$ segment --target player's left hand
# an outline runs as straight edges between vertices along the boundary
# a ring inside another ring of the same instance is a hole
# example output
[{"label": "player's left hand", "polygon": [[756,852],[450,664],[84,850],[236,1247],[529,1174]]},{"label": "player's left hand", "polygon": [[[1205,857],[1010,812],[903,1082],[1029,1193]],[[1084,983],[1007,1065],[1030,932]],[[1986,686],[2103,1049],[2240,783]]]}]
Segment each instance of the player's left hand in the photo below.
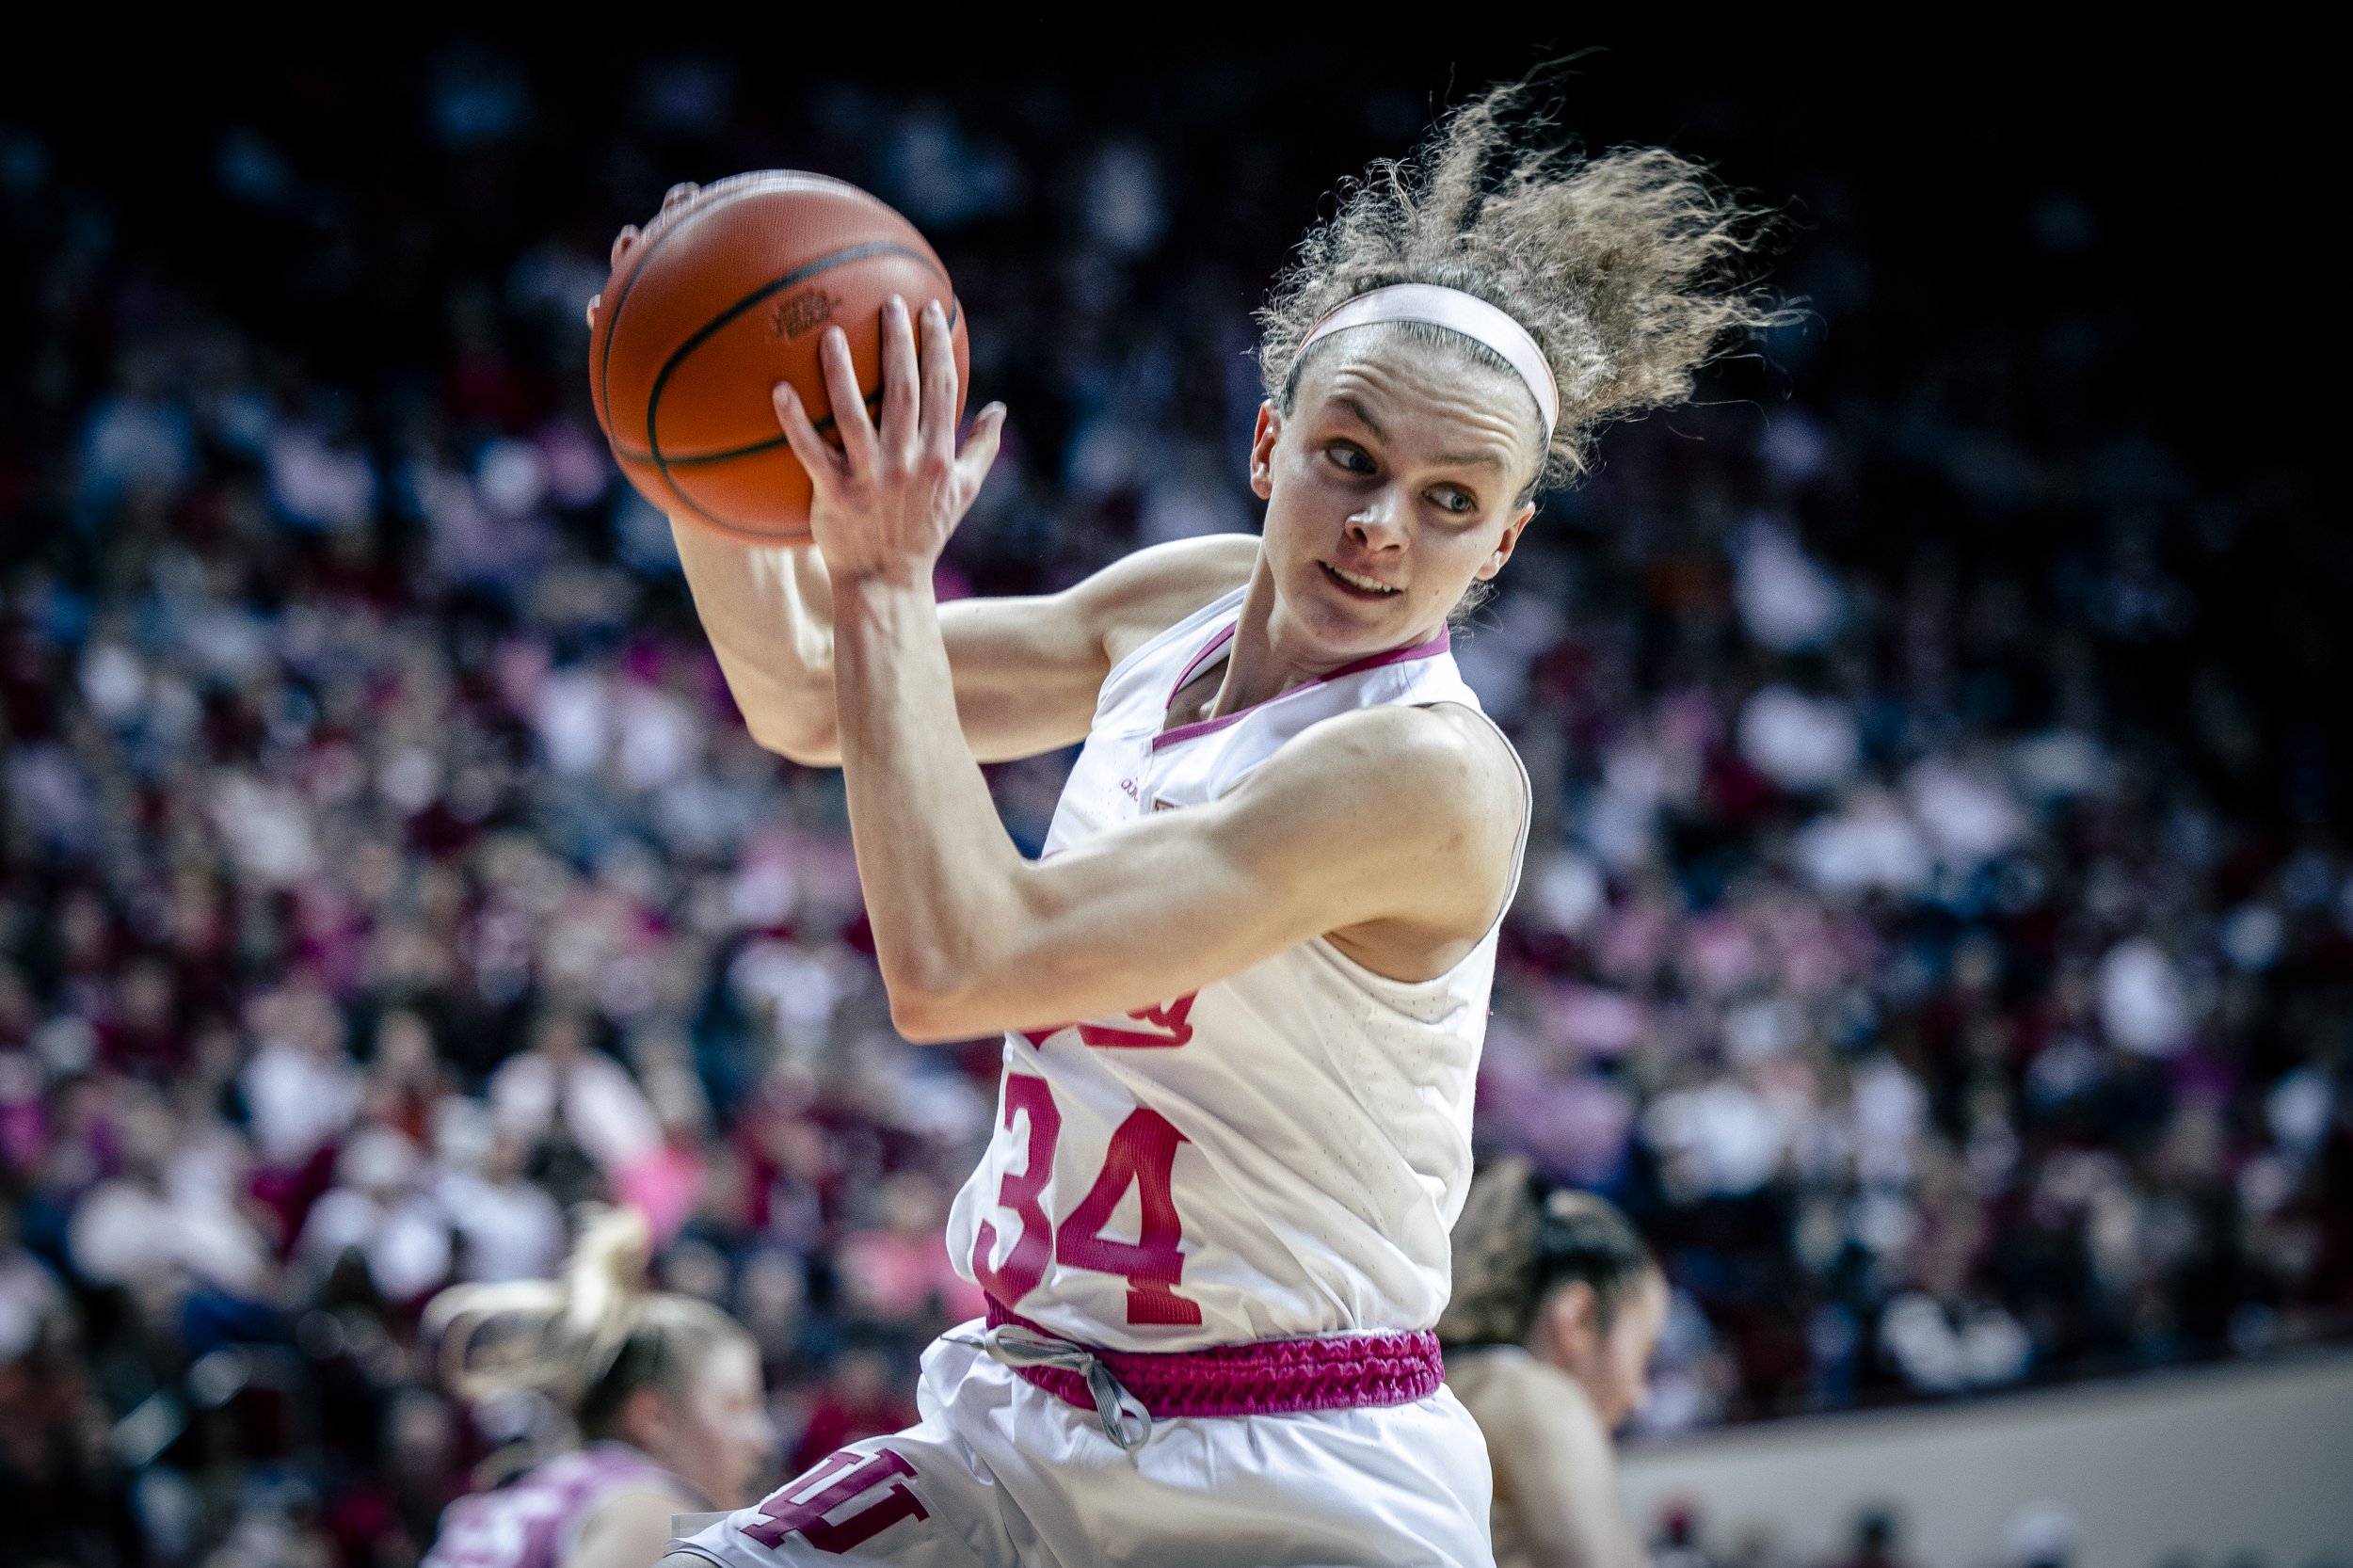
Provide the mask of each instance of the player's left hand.
[{"label": "player's left hand", "polygon": [[[674,184],[665,194],[661,211],[654,222],[657,228],[671,217],[674,213],[699,193],[699,185],[692,182]],[[617,274],[625,258],[646,233],[635,225],[625,225],[618,232],[610,248],[609,269]],[[601,293],[592,296],[585,308],[585,322],[590,330],[594,331],[600,307]]]},{"label": "player's left hand", "polygon": [[791,383],[778,383],[772,392],[776,411],[792,449],[810,474],[812,488],[811,533],[837,584],[875,578],[908,584],[928,582],[936,560],[980,489],[998,451],[1006,409],[996,402],[982,410],[959,452],[954,426],[959,392],[950,328],[937,303],[923,307],[920,359],[913,320],[903,297],[893,296],[883,311],[881,350],[884,387],[879,429],[867,412],[844,332],[829,327],[820,344],[820,359],[840,443],[839,451],[823,438]]}]

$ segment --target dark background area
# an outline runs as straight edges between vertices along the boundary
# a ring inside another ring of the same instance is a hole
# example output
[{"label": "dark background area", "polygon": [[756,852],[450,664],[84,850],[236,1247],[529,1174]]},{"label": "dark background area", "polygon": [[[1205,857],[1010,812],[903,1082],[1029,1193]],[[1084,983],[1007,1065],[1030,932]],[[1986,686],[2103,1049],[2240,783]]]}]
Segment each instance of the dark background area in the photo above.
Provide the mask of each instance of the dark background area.
[{"label": "dark background area", "polygon": [[[672,181],[802,166],[873,188],[932,234],[971,314],[975,394],[1011,405],[1008,458],[949,557],[954,589],[1054,588],[1149,538],[1251,521],[1240,457],[1257,395],[1248,312],[1336,184],[1479,86],[1574,50],[1562,120],[1587,147],[1665,142],[1779,214],[1754,275],[1806,312],[1710,371],[1695,404],[1612,431],[1590,484],[1554,499],[1463,649],[1537,781],[1529,892],[1508,927],[1480,1140],[1626,1205],[1677,1287],[1648,1432],[2090,1377],[2344,1338],[2353,1316],[2353,880],[2342,658],[2353,542],[2322,486],[2344,245],[2317,44],[2284,37],[1756,39],[1716,28],[1394,48],[1363,24],[1084,44],[1040,22],[828,48],[783,18],[744,40],[429,24],[379,40],[98,35],[0,67],[0,733],[8,762],[0,948],[0,1516],[27,1520],[5,1560],[407,1563],[444,1501],[562,1438],[545,1411],[464,1411],[436,1390],[415,1321],[432,1287],[490,1268],[470,1227],[694,1175],[657,1272],[754,1324],[792,1458],[900,1422],[913,1353],[961,1305],[935,1238],[988,1117],[995,1048],[915,1055],[887,1033],[832,783],[754,752],[714,677],[662,533],[597,453],[578,315],[616,228],[648,216]],[[539,1064],[611,1073],[654,1142],[518,1112],[499,1084]],[[1764,737],[1760,694],[1797,693],[1850,755],[1814,776]],[[1060,781],[1056,759],[995,771],[1008,825],[1033,848]],[[1838,607],[1793,631],[1777,590]],[[440,1227],[439,1269],[387,1240]]]},{"label": "dark background area", "polygon": [[[871,138],[879,106],[923,102],[980,129],[1022,188],[939,229],[946,256],[1048,309],[1071,201],[1034,176],[1105,132],[1143,135],[1168,162],[1169,241],[1128,284],[1130,299],[1206,296],[1226,310],[1252,307],[1340,174],[1407,148],[1433,111],[1471,87],[1575,54],[1564,89],[1568,128],[1587,146],[1660,142],[1711,162],[1731,184],[1784,213],[1771,280],[1820,312],[1712,390],[1770,406],[1811,368],[1867,397],[1966,404],[1991,438],[2053,440],[2130,429],[2227,504],[2133,529],[1987,494],[2001,479],[1922,484],[1902,498],[1976,552],[2023,548],[2068,556],[2136,552],[2203,585],[2198,637],[2112,661],[2136,721],[2164,729],[2202,661],[2229,678],[2259,727],[2268,785],[2285,781],[2310,813],[2343,796],[2344,705],[2299,699],[2337,666],[2348,542],[2322,520],[2308,412],[2333,378],[2322,282],[2342,261],[2343,219],[2326,156],[2317,56],[2271,32],[2025,39],[1999,33],[1878,46],[1804,37],[1460,38],[1428,50],[1294,25],[1214,43],[1174,28],[1102,42],[1040,21],[956,30],[888,67],[845,66],[845,51],[576,37],[510,26],[354,41],[136,40],[104,71],[17,60],[10,119],[43,132],[64,168],[106,193],[125,258],[182,280],[315,374],[361,387],[429,382],[448,335],[448,290],[493,277],[552,232],[594,255],[614,229],[649,215],[668,184],[762,167],[805,167],[890,187],[889,155]],[[989,341],[989,300],[975,293],[984,376],[974,394],[1006,399],[1046,445],[1068,432],[1073,410],[1021,342]],[[494,101],[509,61],[527,61],[517,132],[453,146],[418,134],[435,95],[476,79]],[[1892,576],[1917,552],[1916,531],[1850,515],[1819,520],[1843,549]],[[254,132],[276,152],[246,175],[270,191],[224,199],[222,137]],[[1970,341],[1985,361],[1917,386],[1922,360]],[[11,446],[64,440],[30,408],[8,409]],[[2031,370],[1994,363],[2022,343],[2041,351]]]}]

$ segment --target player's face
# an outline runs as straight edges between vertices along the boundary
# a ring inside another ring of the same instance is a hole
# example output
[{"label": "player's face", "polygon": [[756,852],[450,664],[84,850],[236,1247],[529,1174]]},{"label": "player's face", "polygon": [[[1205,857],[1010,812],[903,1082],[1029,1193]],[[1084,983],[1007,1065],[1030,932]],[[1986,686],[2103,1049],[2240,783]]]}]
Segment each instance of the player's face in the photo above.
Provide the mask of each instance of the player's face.
[{"label": "player's face", "polygon": [[1648,1401],[1648,1367],[1664,1329],[1669,1296],[1663,1276],[1653,1268],[1617,1305],[1605,1329],[1600,1320],[1598,1298],[1591,1286],[1579,1280],[1561,1287],[1547,1299],[1531,1346],[1541,1356],[1575,1378],[1583,1388],[1605,1430],[1613,1432]]},{"label": "player's face", "polygon": [[702,1492],[718,1508],[736,1508],[753,1502],[762,1490],[778,1439],[766,1407],[760,1365],[751,1344],[730,1339],[714,1347],[690,1378],[676,1406],[664,1451],[652,1457]]},{"label": "player's face", "polygon": [[1340,661],[1431,639],[1471,584],[1499,572],[1534,508],[1519,500],[1537,470],[1539,438],[1532,398],[1515,377],[1413,339],[1375,329],[1348,333],[1305,368],[1289,414],[1263,406],[1253,453],[1253,487],[1268,503],[1263,551],[1275,580],[1274,636],[1313,656]]},{"label": "player's face", "polygon": [[1609,1330],[1597,1336],[1593,1357],[1576,1373],[1586,1387],[1607,1430],[1614,1431],[1648,1402],[1648,1367],[1664,1330],[1669,1296],[1663,1277],[1655,1271],[1645,1273],[1641,1282],[1612,1316]]}]

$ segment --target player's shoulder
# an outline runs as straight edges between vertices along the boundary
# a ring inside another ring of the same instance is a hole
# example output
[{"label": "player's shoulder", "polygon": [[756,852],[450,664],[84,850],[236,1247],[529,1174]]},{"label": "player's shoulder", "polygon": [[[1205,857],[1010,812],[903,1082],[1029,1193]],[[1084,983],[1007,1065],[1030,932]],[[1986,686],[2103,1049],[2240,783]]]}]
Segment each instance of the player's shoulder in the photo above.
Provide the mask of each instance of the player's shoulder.
[{"label": "player's shoulder", "polygon": [[1454,705],[1383,704],[1347,711],[1317,722],[1286,742],[1234,794],[1235,803],[1261,802],[1281,812],[1312,803],[1311,810],[1351,822],[1380,821],[1388,824],[1385,841],[1395,851],[1410,844],[1481,864],[1509,852],[1516,841],[1526,802],[1525,778],[1503,738],[1479,715]]},{"label": "player's shoulder", "polygon": [[654,1560],[671,1538],[671,1522],[677,1513],[700,1506],[664,1478],[650,1476],[632,1480],[599,1496],[581,1523],[579,1533],[567,1559],[567,1568],[631,1568]]},{"label": "player's shoulder", "polygon": [[1139,550],[1096,572],[1068,591],[1065,597],[1087,617],[1112,664],[1212,601],[1246,584],[1258,560],[1259,540],[1252,535],[1222,534],[1171,541]]},{"label": "player's shoulder", "polygon": [[1495,804],[1506,794],[1515,800],[1524,791],[1521,773],[1509,743],[1484,716],[1457,702],[1426,704],[1381,703],[1347,711],[1309,727],[1288,744],[1298,762],[1333,775],[1360,775],[1392,792],[1460,801],[1468,806]]},{"label": "player's shoulder", "polygon": [[1447,1383],[1485,1431],[1519,1441],[1537,1441],[1557,1451],[1563,1444],[1575,1448],[1607,1448],[1608,1440],[1584,1387],[1571,1375],[1515,1345],[1449,1351]]}]

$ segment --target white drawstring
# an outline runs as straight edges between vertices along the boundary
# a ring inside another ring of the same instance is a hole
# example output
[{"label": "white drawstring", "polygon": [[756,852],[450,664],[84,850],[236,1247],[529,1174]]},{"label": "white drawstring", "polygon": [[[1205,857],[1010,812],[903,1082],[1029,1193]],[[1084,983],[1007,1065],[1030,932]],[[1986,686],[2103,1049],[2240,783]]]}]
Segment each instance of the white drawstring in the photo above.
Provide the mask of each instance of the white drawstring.
[{"label": "white drawstring", "polygon": [[1085,1347],[1007,1322],[991,1329],[977,1339],[950,1335],[951,1341],[982,1350],[999,1364],[1010,1368],[1043,1368],[1075,1372],[1083,1379],[1095,1402],[1096,1413],[1106,1435],[1125,1451],[1132,1452],[1149,1439],[1153,1422],[1151,1413],[1124,1389],[1108,1367]]}]

